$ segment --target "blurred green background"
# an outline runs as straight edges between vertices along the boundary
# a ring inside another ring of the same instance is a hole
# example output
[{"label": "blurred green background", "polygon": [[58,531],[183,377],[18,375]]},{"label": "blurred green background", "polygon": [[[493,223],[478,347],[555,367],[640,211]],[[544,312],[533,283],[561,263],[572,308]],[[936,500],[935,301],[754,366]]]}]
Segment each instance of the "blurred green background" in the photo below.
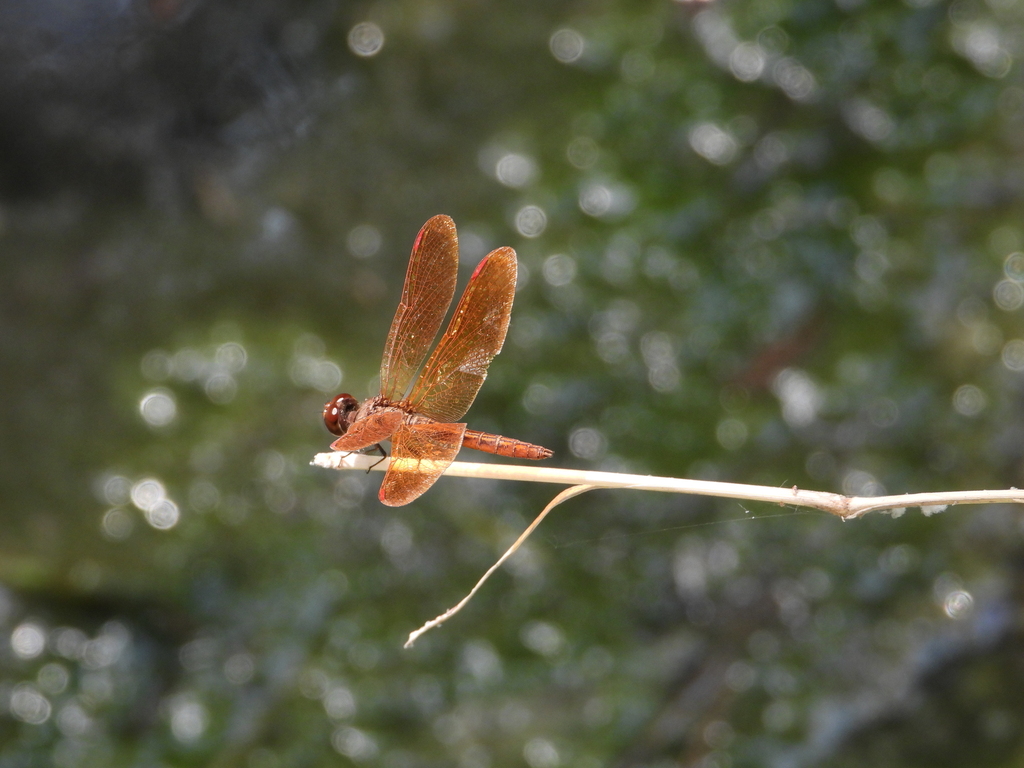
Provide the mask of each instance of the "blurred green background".
[{"label": "blurred green background", "polygon": [[319,418],[323,402],[340,390],[370,395],[413,238],[428,216],[446,212],[459,224],[465,274],[489,248],[513,245],[523,267],[509,339],[469,416],[470,424],[552,447],[549,464],[873,494],[1024,485],[1024,3],[1019,0],[493,1],[165,0],[82,2],[3,0],[0,16],[0,766],[426,767],[1004,766],[1024,764],[1024,526],[1018,506],[966,507],[842,522],[822,514],[730,501],[609,490],[564,505],[461,615],[405,652],[406,633],[457,601],[553,494],[553,487],[444,478],[416,503],[394,510],[377,503],[378,474],[337,473],[308,466],[331,441]]}]

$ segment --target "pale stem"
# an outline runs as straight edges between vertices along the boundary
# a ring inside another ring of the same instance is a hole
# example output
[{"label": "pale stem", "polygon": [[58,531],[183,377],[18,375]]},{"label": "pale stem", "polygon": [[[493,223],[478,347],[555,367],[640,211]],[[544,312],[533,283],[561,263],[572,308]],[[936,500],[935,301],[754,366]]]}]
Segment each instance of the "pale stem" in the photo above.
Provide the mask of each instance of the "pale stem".
[{"label": "pale stem", "polygon": [[[597,488],[618,488],[703,495],[813,508],[833,514],[843,520],[854,519],[872,511],[897,510],[920,506],[925,514],[939,512],[951,505],[970,503],[1024,503],[1024,492],[1019,489],[920,493],[872,497],[851,497],[833,493],[798,489],[795,485],[787,488],[627,474],[516,465],[454,462],[444,473],[451,476],[553,483],[572,486],[557,495],[503,555],[494,563],[460,602],[410,634],[404,647],[409,648],[422,634],[446,622],[467,604],[492,574],[516,551],[552,509],[572,497]],[[311,464],[331,469],[386,470],[391,462],[371,455],[332,452],[317,454]]]},{"label": "pale stem", "polygon": [[459,603],[433,619],[427,622],[418,629],[410,633],[404,647],[409,649],[422,634],[442,624],[461,610],[470,600],[496,570],[513,555],[538,526],[551,510],[566,500],[594,488],[594,486],[575,486],[562,491],[553,499],[497,561],[487,570],[470,591]]},{"label": "pale stem", "polygon": [[[927,513],[938,511],[935,507],[972,503],[1024,503],[1024,490],[1013,488],[1004,490],[948,491],[868,497],[845,496],[840,494],[789,487],[777,487],[641,475],[503,464],[487,464],[455,462],[444,473],[449,476],[550,483],[573,486],[584,485],[600,488],[616,488],[701,495],[813,508],[827,512],[845,520],[854,519],[873,511],[918,507],[923,507]],[[312,465],[333,469],[386,470],[390,460],[368,455],[331,452],[318,454],[313,459]]]}]

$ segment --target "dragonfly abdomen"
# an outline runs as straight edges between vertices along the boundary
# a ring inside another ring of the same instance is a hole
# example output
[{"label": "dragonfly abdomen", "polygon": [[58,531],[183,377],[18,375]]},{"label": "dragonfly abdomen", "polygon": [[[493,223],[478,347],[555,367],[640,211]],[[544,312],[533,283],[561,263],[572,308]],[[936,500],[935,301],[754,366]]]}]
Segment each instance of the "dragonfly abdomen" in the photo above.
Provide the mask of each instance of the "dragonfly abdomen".
[{"label": "dragonfly abdomen", "polygon": [[536,460],[546,459],[552,455],[552,451],[546,448],[516,439],[489,433],[467,429],[463,438],[462,446],[483,452],[514,458]]}]

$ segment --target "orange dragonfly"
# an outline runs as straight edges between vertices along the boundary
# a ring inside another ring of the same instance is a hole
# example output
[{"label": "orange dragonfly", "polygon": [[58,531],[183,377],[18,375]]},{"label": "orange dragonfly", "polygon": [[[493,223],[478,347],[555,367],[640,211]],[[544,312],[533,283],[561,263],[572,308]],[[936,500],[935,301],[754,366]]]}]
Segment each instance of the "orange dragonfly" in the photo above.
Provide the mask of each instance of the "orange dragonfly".
[{"label": "orange dragonfly", "polygon": [[502,348],[509,322],[517,275],[516,253],[508,246],[490,252],[475,269],[447,329],[420,373],[416,376],[454,296],[458,264],[458,241],[453,220],[440,214],[430,219],[421,229],[414,242],[400,302],[387,337],[380,371],[381,393],[360,403],[348,393],[340,394],[324,405],[323,418],[328,430],[340,437],[330,446],[339,452],[373,448],[385,455],[379,443],[389,438],[392,444],[392,460],[379,491],[379,500],[390,507],[408,504],[427,490],[454,460],[461,446],[513,458],[541,460],[553,455],[549,449],[512,438],[467,429],[466,423],[458,423],[472,404],[486,376],[489,364]]}]

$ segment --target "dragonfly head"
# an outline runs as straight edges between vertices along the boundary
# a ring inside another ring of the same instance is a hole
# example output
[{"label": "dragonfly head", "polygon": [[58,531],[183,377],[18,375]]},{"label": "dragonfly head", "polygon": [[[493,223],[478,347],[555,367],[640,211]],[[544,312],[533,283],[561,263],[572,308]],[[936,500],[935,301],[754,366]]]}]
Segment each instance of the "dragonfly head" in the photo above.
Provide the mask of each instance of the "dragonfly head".
[{"label": "dragonfly head", "polygon": [[358,408],[358,401],[350,394],[342,393],[326,403],[323,412],[323,418],[325,425],[330,432],[340,436],[345,434],[350,424],[350,418]]}]

